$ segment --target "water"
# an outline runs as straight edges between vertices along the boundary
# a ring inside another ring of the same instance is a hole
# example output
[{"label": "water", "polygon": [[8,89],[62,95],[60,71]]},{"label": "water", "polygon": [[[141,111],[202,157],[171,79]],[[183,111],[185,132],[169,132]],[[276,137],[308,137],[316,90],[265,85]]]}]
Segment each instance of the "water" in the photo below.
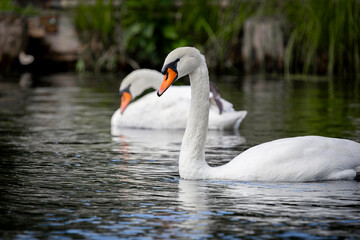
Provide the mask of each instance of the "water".
[{"label": "water", "polygon": [[[177,162],[183,131],[125,130],[120,136],[110,137],[110,117],[119,104],[117,93],[118,83],[115,78],[107,77],[78,78],[69,73],[40,78],[33,88],[20,89],[17,79],[7,79],[0,82],[0,230],[0,239],[275,239],[360,239],[360,182],[351,181],[291,183],[220,181],[189,181],[178,178]],[[223,97],[234,103],[236,110],[246,109],[249,113],[238,132],[209,132],[206,150],[208,163],[214,166],[222,164],[253,145],[281,137],[314,134],[351,139],[360,142],[360,86],[353,82],[335,81],[288,81],[276,79],[249,78],[241,79],[233,78],[223,78],[223,83],[219,88]]]}]

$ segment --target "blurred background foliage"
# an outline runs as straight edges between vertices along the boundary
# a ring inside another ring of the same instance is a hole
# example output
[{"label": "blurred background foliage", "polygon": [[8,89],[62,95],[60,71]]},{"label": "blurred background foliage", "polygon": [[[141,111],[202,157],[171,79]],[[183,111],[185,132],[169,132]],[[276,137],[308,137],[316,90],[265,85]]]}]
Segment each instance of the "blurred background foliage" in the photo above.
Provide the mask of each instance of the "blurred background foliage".
[{"label": "blurred background foliage", "polygon": [[[76,65],[77,71],[107,71],[130,70],[143,67],[160,69],[165,56],[173,49],[182,46],[195,46],[207,56],[207,62],[210,69],[219,73],[234,72],[244,72],[244,62],[242,46],[244,41],[244,22],[251,18],[258,17],[274,16],[284,22],[284,52],[280,72],[291,74],[355,75],[360,76],[360,0],[290,0],[286,1],[272,0],[260,0],[256,1],[244,0],[197,0],[126,0],[122,1],[114,0],[79,0],[79,4],[71,10],[72,16],[84,49]],[[12,11],[22,14],[34,14],[38,10],[29,4],[25,9],[12,4],[12,0],[0,0],[0,11]]]},{"label": "blurred background foliage", "polygon": [[0,3],[0,12],[15,12],[19,14],[28,15],[35,15],[40,13],[39,9],[38,9],[31,5],[31,4],[25,7],[17,6],[19,5],[14,4],[12,0],[1,0]]},{"label": "blurred background foliage", "polygon": [[[260,1],[226,1],[216,0],[212,1],[202,0],[197,1],[189,0],[178,1],[166,0],[128,0],[115,7],[111,1],[96,0],[96,5],[88,5],[84,2],[77,7],[74,17],[74,21],[81,34],[83,42],[97,42],[98,47],[93,46],[90,50],[95,66],[99,64],[102,70],[107,64],[115,68],[120,55],[126,54],[122,65],[129,59],[134,61],[133,67],[146,67],[159,68],[164,58],[168,52],[177,47],[190,45],[198,48],[206,55],[209,66],[213,69],[223,72],[228,69],[234,69],[243,70],[241,66],[241,43],[244,21],[252,16],[260,16],[275,15],[283,17],[287,24],[285,44],[284,69],[285,73],[322,74],[360,74],[360,0],[324,0]],[[115,46],[114,50],[109,52]]]},{"label": "blurred background foliage", "polygon": [[117,68],[117,64],[119,57],[119,53],[117,45],[119,44],[118,37],[115,30],[118,15],[114,6],[112,0],[106,2],[101,0],[96,0],[94,4],[90,5],[85,2],[87,1],[81,1],[76,10],[73,19],[78,31],[79,36],[82,42],[85,43],[85,50],[83,54],[79,59],[76,65],[76,69],[79,71],[84,71],[87,67],[98,72],[101,71],[113,71]]},{"label": "blurred background foliage", "polygon": [[348,0],[344,1],[338,0],[313,0],[303,1],[298,0],[286,2],[282,8],[286,14],[287,19],[291,24],[291,33],[287,44],[285,61],[286,71],[291,72],[313,73],[326,71],[330,75],[335,73],[344,74],[360,74],[360,53],[359,49],[360,43],[360,1],[356,0]]},{"label": "blurred background foliage", "polygon": [[[97,0],[95,5],[89,5],[83,2],[77,7],[74,16],[74,21],[80,33],[82,41],[94,43],[96,37],[97,43],[88,49],[95,65],[106,65],[105,61],[99,62],[98,49],[102,49],[102,54],[106,56],[107,49],[112,47],[111,44],[115,44],[117,49],[113,54],[118,55],[126,55],[120,65],[130,62],[133,68],[142,67],[159,68],[167,54],[175,48],[182,46],[194,46],[198,48],[208,56],[208,63],[210,67],[222,70],[233,65],[226,60],[233,52],[238,45],[240,32],[245,19],[255,12],[255,4],[251,2],[229,1],[224,6],[223,1],[191,0],[178,1],[164,0],[126,0],[120,6],[114,7],[111,2]],[[107,16],[111,11],[112,17]],[[100,13],[99,9],[105,12]]]}]

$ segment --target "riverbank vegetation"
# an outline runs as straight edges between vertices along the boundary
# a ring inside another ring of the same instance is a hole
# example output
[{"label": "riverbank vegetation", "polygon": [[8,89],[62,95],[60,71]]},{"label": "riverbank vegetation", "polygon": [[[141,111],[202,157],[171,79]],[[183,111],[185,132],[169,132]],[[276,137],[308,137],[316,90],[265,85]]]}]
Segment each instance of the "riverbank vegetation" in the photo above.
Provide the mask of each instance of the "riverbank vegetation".
[{"label": "riverbank vegetation", "polygon": [[26,15],[32,15],[39,14],[39,9],[36,8],[32,5],[28,5],[25,7],[24,8],[17,5],[12,2],[12,0],[1,0],[0,3],[0,13],[9,12],[15,12],[19,14]]},{"label": "riverbank vegetation", "polygon": [[131,62],[132,67],[159,67],[167,53],[176,47],[188,45],[199,47],[206,55],[208,63],[211,68],[222,72],[230,69],[243,71],[242,65],[241,48],[243,28],[246,19],[256,16],[276,16],[284,20],[284,45],[285,52],[283,60],[284,72],[290,74],[300,73],[305,74],[325,74],[332,75],[336,74],[359,75],[360,71],[360,1],[356,0],[341,1],[337,0],[254,1],[208,1],[204,0],[196,1],[187,0],[181,1],[167,1],[129,0],[116,7],[111,1],[105,2],[97,0],[95,5],[80,4],[75,13],[74,21],[82,36],[82,40],[89,43],[87,50],[94,68],[98,70],[115,70],[119,64],[123,66],[127,61]]},{"label": "riverbank vegetation", "polygon": [[360,1],[354,0],[343,1],[331,0],[315,0],[301,1],[297,0],[286,4],[283,8],[287,19],[291,25],[290,36],[286,47],[285,68],[287,72],[318,73],[327,73],[328,75],[339,74],[354,74],[359,75],[360,71]]},{"label": "riverbank vegetation", "polygon": [[[83,46],[83,50],[75,66],[78,71],[112,72],[146,67],[159,69],[167,53],[178,46],[196,46],[207,56],[207,62],[210,69],[219,73],[235,72],[240,73],[272,72],[290,74],[312,74],[333,76],[335,75],[360,76],[360,0],[301,0],[283,1],[273,0],[263,1],[183,0],[179,1],[165,0],[128,0],[124,1],[110,0],[98,0],[90,1],[80,0],[76,7],[69,10]],[[23,15],[34,13],[37,9],[30,5],[26,8],[22,8],[12,3],[12,0],[5,0],[0,2],[0,11],[5,12],[13,11]],[[68,14],[67,10],[61,10],[58,14]],[[260,55],[252,48],[260,48]],[[252,33],[257,32],[252,37],[247,36]],[[271,20],[278,25],[272,26]],[[277,51],[273,57],[273,48]]]}]

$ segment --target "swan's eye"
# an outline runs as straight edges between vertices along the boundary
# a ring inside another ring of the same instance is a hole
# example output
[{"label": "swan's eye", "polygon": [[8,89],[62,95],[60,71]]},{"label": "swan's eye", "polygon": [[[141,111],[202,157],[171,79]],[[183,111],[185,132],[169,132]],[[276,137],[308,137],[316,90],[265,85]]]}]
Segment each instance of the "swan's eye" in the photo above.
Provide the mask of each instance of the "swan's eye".
[{"label": "swan's eye", "polygon": [[166,75],[166,79],[164,80],[167,80],[167,76],[170,69],[171,70],[175,72],[177,72],[177,64],[180,60],[180,58],[176,59],[176,60],[165,65],[162,69],[161,73],[164,75]]}]

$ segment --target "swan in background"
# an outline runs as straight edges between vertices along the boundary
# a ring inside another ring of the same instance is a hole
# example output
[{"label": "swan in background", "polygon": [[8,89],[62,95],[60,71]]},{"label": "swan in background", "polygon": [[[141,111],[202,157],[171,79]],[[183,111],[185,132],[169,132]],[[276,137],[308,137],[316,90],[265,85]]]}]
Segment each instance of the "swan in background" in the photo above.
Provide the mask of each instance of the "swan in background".
[{"label": "swan in background", "polygon": [[360,164],[360,144],[351,140],[314,136],[308,136],[280,139],[255,146],[245,151],[226,164],[218,167],[210,167],[205,160],[205,143],[207,136],[207,132],[209,113],[209,82],[208,71],[204,56],[195,48],[188,47],[174,49],[166,58],[162,70],[164,77],[163,82],[158,91],[160,97],[167,90],[166,94],[173,94],[169,90],[173,82],[186,75],[190,76],[191,96],[191,103],[190,112],[180,151],[179,162],[179,169],[180,177],[187,179],[208,179],[254,181],[308,181],[325,180],[354,179],[357,175],[356,171]]},{"label": "swan in background", "polygon": [[[160,72],[154,70],[144,69],[132,71],[122,82],[120,88],[121,103],[120,107],[113,115],[111,119],[111,131],[114,136],[121,131],[121,128],[135,128],[158,129],[185,129],[190,107],[191,91],[190,86],[177,86],[172,89],[172,94],[170,94],[159,101],[155,91],[151,92],[140,98],[136,99],[139,96],[146,90],[151,89],[156,89],[161,85],[163,76]],[[221,98],[217,92],[215,87],[211,86],[212,93],[208,95],[208,102],[210,97],[210,116],[209,129],[219,130],[238,129],[241,121],[246,117],[247,111],[235,111],[231,103]],[[133,103],[129,104],[134,99]]]}]

